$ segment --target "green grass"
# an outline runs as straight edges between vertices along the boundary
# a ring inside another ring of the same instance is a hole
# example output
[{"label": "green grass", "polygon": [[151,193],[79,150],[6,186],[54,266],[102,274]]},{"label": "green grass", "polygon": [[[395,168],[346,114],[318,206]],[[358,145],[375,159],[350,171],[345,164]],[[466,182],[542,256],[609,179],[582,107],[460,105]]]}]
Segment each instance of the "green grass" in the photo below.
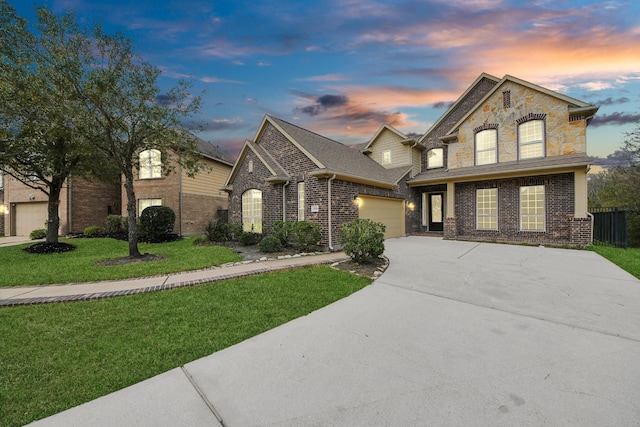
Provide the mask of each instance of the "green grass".
[{"label": "green grass", "polygon": [[224,247],[212,246],[193,246],[193,238],[188,238],[175,242],[152,244],[139,244],[140,253],[149,253],[167,256],[164,260],[116,266],[95,266],[96,261],[125,257],[129,254],[127,242],[106,238],[90,239],[61,239],[61,241],[75,245],[76,249],[70,252],[55,254],[30,254],[22,250],[30,244],[0,248],[0,286],[38,285],[45,284],[79,282],[118,279],[155,275],[203,268],[240,260],[241,256]]},{"label": "green grass", "polygon": [[590,248],[599,254],[622,268],[636,277],[640,279],[640,248],[632,248],[624,249],[607,246],[594,245]]},{"label": "green grass", "polygon": [[365,287],[370,280],[325,266],[271,273],[174,290],[94,301],[0,308],[0,426],[17,426],[45,417],[128,386],[235,344],[293,319],[309,313]]}]

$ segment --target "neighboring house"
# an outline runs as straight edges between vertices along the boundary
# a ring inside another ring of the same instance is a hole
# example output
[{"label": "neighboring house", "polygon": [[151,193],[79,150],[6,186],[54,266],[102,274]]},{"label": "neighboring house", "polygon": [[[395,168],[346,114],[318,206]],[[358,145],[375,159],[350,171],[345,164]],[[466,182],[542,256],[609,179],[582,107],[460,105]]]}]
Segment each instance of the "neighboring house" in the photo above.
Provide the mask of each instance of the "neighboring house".
[{"label": "neighboring house", "polygon": [[569,245],[587,245],[591,238],[591,220],[587,211],[586,175],[591,161],[586,154],[586,127],[596,112],[597,107],[510,76],[500,79],[487,74],[482,74],[424,135],[416,139],[410,138],[388,125],[383,125],[369,142],[357,150],[271,116],[265,116],[253,140],[246,142],[224,187],[229,194],[229,221],[243,224],[245,231],[269,233],[276,220],[307,220],[319,224],[322,230],[321,244],[332,249],[338,245],[337,230],[342,223],[360,217],[381,221],[387,226],[387,238],[419,232],[442,234],[445,238]]},{"label": "neighboring house", "polygon": [[[198,139],[198,147],[206,167],[194,177],[189,177],[179,166],[166,177],[163,173],[163,165],[166,160],[158,150],[150,150],[141,154],[139,174],[134,183],[137,200],[138,216],[145,207],[152,205],[163,205],[171,207],[176,213],[175,232],[182,234],[201,233],[209,220],[216,218],[219,210],[227,210],[228,196],[220,189],[224,184],[233,164],[218,148],[209,143]],[[90,181],[72,176],[66,181],[60,197],[59,211],[60,221],[60,234],[81,233],[88,226],[93,225],[104,226],[107,215],[126,215],[126,198],[123,186],[119,184],[104,183],[96,180]],[[28,236],[32,230],[46,228],[47,212],[47,196],[40,191],[32,189],[9,176],[4,176],[4,204],[8,209],[8,215],[3,215],[5,220],[4,231],[5,235]]]},{"label": "neighboring house", "polygon": [[[61,193],[59,202],[60,234],[80,233],[89,225],[102,225],[107,215],[120,213],[120,185],[100,182],[96,180],[91,181],[86,179],[71,177],[66,181]],[[5,198],[4,202],[8,209],[8,213],[5,217],[4,231],[5,235],[16,236],[28,236],[32,230],[46,228],[46,221],[48,217],[47,206],[47,196],[42,192],[29,187],[12,177],[5,175],[4,180]]]},{"label": "neighboring house", "polygon": [[[428,231],[443,230],[445,238],[553,244],[584,245],[590,243],[592,223],[587,210],[587,173],[591,160],[586,154],[586,127],[597,111],[598,107],[507,75],[501,79],[483,74],[420,140],[426,147],[426,157],[422,173],[407,182],[412,189],[422,194],[423,206],[422,226]],[[467,102],[466,97],[483,86],[492,86],[490,90],[482,89],[478,93],[487,93],[478,101]],[[430,160],[443,157],[442,166],[431,165]]]},{"label": "neighboring house", "polygon": [[[218,218],[218,211],[227,210],[228,202],[228,196],[221,190],[232,168],[233,162],[215,146],[207,142],[197,139],[199,152],[206,167],[193,177],[189,177],[186,171],[178,165],[174,165],[175,169],[168,176],[163,169],[172,158],[172,153],[165,157],[159,150],[146,150],[140,154],[138,176],[134,181],[134,188],[137,200],[137,211],[138,217],[145,207],[161,205],[170,207],[176,214],[175,232],[181,234],[193,234],[202,233],[208,221]],[[123,186],[122,191],[122,215],[127,215],[126,194]]]}]

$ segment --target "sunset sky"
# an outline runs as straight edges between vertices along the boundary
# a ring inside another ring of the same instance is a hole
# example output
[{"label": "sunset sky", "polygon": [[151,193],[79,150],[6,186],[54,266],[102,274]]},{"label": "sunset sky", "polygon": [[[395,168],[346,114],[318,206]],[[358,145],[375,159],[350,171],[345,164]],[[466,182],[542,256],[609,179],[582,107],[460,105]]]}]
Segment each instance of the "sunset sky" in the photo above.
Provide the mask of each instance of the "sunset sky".
[{"label": "sunset sky", "polygon": [[195,93],[203,92],[204,108],[198,119],[206,129],[198,135],[236,156],[245,139],[252,139],[263,117],[267,113],[347,144],[366,142],[384,122],[405,133],[424,133],[483,71],[500,78],[508,74],[602,107],[588,129],[588,155],[604,157],[621,147],[625,133],[637,128],[640,117],[640,3],[636,0],[602,1],[534,0],[530,1],[478,0],[383,1],[379,0],[250,1],[180,0],[9,0],[21,16],[34,21],[34,4],[43,5],[57,13],[72,10],[83,24],[102,23],[108,32],[121,31],[133,40],[136,52],[163,71],[160,84],[168,89],[182,78],[193,80]]}]

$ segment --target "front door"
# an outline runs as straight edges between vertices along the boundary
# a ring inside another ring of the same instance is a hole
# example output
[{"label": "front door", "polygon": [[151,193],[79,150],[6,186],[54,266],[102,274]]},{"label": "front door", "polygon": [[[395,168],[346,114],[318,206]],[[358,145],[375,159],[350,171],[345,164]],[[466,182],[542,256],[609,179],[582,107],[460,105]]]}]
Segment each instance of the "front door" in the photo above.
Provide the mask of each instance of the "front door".
[{"label": "front door", "polygon": [[443,231],[443,193],[431,193],[428,195],[429,199],[428,220],[428,231]]}]

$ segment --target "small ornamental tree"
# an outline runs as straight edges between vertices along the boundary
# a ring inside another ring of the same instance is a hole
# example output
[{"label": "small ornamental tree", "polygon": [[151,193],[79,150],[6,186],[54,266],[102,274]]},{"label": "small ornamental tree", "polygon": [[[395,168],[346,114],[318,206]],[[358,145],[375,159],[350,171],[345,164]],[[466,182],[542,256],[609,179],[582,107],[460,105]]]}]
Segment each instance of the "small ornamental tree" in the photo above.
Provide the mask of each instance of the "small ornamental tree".
[{"label": "small ornamental tree", "polygon": [[339,228],[340,239],[344,252],[355,262],[360,263],[378,257],[384,253],[384,233],[386,228],[384,224],[366,219],[357,219],[350,222],[345,223]]}]

